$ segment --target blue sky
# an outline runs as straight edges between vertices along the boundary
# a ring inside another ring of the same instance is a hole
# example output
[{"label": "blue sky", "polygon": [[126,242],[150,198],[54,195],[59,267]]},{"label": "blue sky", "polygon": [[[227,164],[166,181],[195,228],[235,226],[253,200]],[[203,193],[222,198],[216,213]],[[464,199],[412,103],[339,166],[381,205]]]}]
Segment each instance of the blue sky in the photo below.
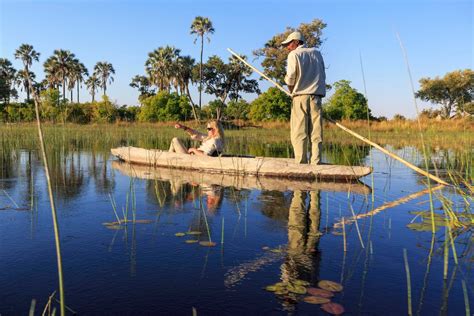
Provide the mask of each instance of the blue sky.
[{"label": "blue sky", "polygon": [[[325,40],[321,48],[327,68],[327,82],[331,83],[343,79],[350,80],[354,88],[364,93],[361,65],[362,61],[369,105],[374,115],[390,117],[397,113],[410,117],[415,117],[415,108],[405,61],[396,34],[400,35],[407,53],[416,90],[419,78],[441,76],[448,72],[460,69],[473,68],[473,1],[464,0],[424,1],[420,0],[380,1],[373,0],[357,1],[330,0],[326,1],[224,1],[136,1],[82,0],[44,1],[0,0],[0,56],[10,59],[18,70],[21,66],[20,61],[14,59],[14,51],[23,43],[31,44],[41,54],[40,61],[32,68],[38,78],[43,78],[42,65],[45,59],[52,54],[54,49],[67,49],[73,52],[91,72],[96,62],[105,60],[112,63],[116,71],[115,79],[108,89],[109,96],[119,104],[137,105],[137,91],[129,86],[132,76],[143,74],[148,52],[165,45],[173,45],[182,50],[182,54],[199,59],[199,45],[193,43],[194,39],[189,33],[190,26],[195,16],[202,15],[210,18],[216,31],[211,37],[211,43],[205,43],[204,59],[211,55],[217,55],[226,60],[229,56],[226,47],[251,57],[252,51],[262,47],[274,34],[283,32],[287,26],[295,27],[304,22],[309,22],[317,18],[328,24],[323,33]],[[81,94],[81,100],[91,99],[84,88]],[[270,85],[262,80],[261,89],[266,90]],[[213,100],[212,96],[203,96],[203,103]],[[260,60],[256,60],[252,63],[261,69]],[[252,100],[256,95],[247,95],[245,99]],[[418,102],[421,109],[430,105]]]}]

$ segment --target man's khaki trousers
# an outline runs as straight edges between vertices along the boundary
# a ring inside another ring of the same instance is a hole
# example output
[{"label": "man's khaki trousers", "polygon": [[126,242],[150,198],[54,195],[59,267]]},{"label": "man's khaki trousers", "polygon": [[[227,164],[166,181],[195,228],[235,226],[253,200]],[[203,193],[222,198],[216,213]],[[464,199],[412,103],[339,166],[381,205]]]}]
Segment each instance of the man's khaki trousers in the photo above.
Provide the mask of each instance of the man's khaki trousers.
[{"label": "man's khaki trousers", "polygon": [[[291,141],[294,151],[296,163],[308,163],[308,159],[313,164],[319,164],[322,147],[322,124],[321,97],[313,95],[298,95],[293,97],[290,122],[291,126]],[[308,151],[310,151],[310,157],[308,158]]]}]

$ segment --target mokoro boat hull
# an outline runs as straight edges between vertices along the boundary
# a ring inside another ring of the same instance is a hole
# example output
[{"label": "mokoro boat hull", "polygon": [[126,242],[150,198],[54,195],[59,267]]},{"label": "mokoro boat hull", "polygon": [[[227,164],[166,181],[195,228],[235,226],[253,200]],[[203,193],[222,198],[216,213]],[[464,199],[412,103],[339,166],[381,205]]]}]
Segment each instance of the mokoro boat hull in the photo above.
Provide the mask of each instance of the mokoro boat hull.
[{"label": "mokoro boat hull", "polygon": [[111,153],[118,158],[129,163],[177,169],[196,170],[207,173],[211,173],[235,175],[247,175],[261,177],[274,177],[294,179],[345,181],[357,180],[362,177],[366,176],[372,172],[371,167],[361,166],[324,165],[299,164],[295,163],[293,159],[264,157],[221,157],[199,156],[175,153],[160,150],[131,147],[121,147],[111,149]]}]

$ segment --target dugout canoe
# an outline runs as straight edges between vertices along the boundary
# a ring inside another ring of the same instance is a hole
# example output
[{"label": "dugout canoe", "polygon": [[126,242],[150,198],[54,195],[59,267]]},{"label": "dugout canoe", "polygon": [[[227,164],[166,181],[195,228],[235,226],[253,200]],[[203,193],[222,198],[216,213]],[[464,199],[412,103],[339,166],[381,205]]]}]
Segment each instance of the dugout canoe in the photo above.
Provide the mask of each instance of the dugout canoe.
[{"label": "dugout canoe", "polygon": [[321,165],[299,164],[295,163],[293,159],[265,157],[231,156],[212,157],[208,156],[199,156],[175,153],[154,149],[148,149],[133,147],[120,147],[111,149],[112,154],[119,159],[130,163],[158,167],[164,167],[176,169],[195,170],[205,173],[266,177],[273,177],[293,179],[299,179],[333,181],[353,181],[372,173],[372,168],[364,166],[353,166],[333,165],[325,164]]},{"label": "dugout canoe", "polygon": [[112,168],[129,177],[150,180],[155,180],[169,182],[174,187],[178,187],[183,184],[188,183],[194,185],[203,185],[210,186],[217,185],[223,187],[233,187],[238,190],[245,189],[255,190],[278,191],[282,192],[291,191],[316,191],[318,190],[328,192],[350,192],[354,194],[369,195],[371,192],[371,188],[365,184],[358,181],[342,182],[322,182],[314,180],[290,179],[270,177],[262,177],[235,175],[205,173],[194,170],[180,170],[163,167],[159,167],[131,164],[121,161],[112,161]]}]

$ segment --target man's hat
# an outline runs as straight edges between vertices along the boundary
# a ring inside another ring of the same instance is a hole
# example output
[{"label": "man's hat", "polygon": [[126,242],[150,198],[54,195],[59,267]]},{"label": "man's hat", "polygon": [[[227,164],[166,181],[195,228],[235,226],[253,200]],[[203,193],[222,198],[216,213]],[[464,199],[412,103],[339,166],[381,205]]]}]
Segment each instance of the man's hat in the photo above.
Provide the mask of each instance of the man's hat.
[{"label": "man's hat", "polygon": [[282,42],[281,45],[285,46],[289,44],[291,41],[296,40],[303,42],[305,41],[303,36],[300,32],[296,31],[288,35],[288,36],[285,41]]}]

